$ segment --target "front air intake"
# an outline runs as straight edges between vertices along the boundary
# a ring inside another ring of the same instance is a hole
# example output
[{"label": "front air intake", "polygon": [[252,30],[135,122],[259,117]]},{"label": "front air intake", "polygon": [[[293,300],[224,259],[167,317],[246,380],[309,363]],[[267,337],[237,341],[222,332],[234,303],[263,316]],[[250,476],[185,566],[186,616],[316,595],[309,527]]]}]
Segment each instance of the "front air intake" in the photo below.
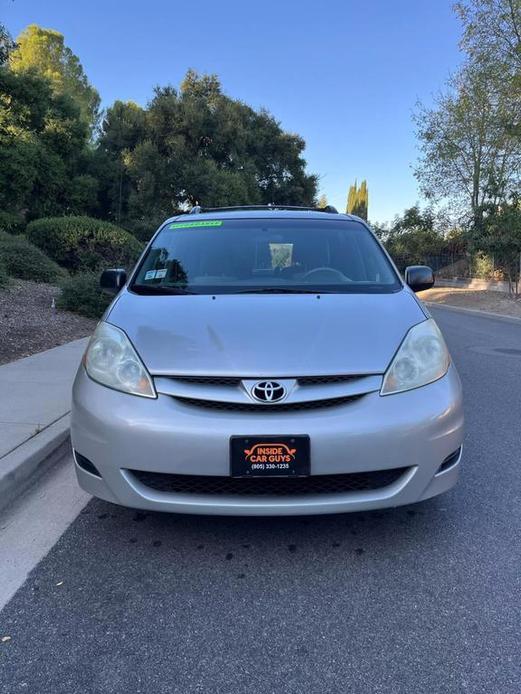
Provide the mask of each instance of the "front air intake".
[{"label": "front air intake", "polygon": [[81,469],[101,479],[102,477],[98,470],[92,462],[84,456],[80,454],[76,451],[74,451],[74,457],[77,464]]},{"label": "front air intake", "polygon": [[458,462],[461,454],[461,445],[460,447],[444,459],[438,470],[436,474],[439,474],[446,471],[453,466]]},{"label": "front air intake", "polygon": [[373,491],[384,489],[401,479],[411,468],[402,468],[342,474],[322,475],[314,475],[307,477],[288,478],[278,477],[254,478],[236,478],[225,476],[186,475],[132,470],[128,470],[132,477],[143,485],[156,491],[179,494],[193,494],[213,496],[267,496],[282,497],[308,495],[339,494]]}]

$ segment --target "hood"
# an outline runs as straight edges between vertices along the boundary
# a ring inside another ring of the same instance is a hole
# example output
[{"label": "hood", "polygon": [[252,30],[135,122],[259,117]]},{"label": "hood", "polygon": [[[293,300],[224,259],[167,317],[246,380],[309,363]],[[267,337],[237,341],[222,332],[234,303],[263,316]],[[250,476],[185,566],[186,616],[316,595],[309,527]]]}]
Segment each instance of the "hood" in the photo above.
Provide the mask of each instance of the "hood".
[{"label": "hood", "polygon": [[142,296],[123,290],[105,320],[125,330],[151,374],[259,377],[383,373],[409,328],[425,319],[424,312],[407,288],[393,294],[335,294],[271,295],[198,295]]}]

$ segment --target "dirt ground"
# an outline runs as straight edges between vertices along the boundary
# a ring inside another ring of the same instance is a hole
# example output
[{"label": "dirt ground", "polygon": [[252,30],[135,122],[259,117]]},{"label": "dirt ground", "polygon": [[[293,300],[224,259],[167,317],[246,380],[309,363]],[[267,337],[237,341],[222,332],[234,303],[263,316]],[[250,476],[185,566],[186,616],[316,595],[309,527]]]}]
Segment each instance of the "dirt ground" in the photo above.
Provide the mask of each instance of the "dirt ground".
[{"label": "dirt ground", "polygon": [[521,297],[517,300],[510,298],[508,294],[500,292],[480,290],[472,290],[460,288],[438,287],[418,293],[418,297],[424,301],[450,305],[459,307],[492,312],[515,317],[521,318]]},{"label": "dirt ground", "polygon": [[52,300],[58,296],[59,289],[54,286],[13,279],[8,288],[0,290],[0,364],[15,360],[91,334],[97,322],[71,313],[52,308]]}]

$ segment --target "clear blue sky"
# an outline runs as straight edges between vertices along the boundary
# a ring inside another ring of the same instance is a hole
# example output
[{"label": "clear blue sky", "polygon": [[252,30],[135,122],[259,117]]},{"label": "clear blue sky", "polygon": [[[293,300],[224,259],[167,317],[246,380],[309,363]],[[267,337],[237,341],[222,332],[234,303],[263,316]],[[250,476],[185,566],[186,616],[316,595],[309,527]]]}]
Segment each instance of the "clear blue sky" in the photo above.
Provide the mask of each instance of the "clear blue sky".
[{"label": "clear blue sky", "polygon": [[80,57],[89,78],[100,93],[105,107],[117,98],[146,104],[155,85],[178,84],[189,67],[220,75],[225,92],[256,107],[264,106],[280,120],[284,128],[306,138],[308,170],[320,174],[320,187],[331,203],[344,210],[347,188],[356,179],[367,178],[370,191],[370,219],[384,222],[420,199],[411,168],[417,153],[411,114],[417,99],[428,102],[461,60],[458,48],[460,26],[452,11],[452,0],[331,0],[320,3],[303,0],[240,0],[0,0],[0,16],[14,37],[30,22],[61,31],[72,50]]}]

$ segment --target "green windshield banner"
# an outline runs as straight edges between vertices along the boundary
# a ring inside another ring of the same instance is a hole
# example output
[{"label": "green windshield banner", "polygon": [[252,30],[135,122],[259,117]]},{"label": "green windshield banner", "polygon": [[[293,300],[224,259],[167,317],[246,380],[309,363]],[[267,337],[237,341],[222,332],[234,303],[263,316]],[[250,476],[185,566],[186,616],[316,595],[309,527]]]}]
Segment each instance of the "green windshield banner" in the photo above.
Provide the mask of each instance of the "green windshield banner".
[{"label": "green windshield banner", "polygon": [[186,222],[176,223],[170,224],[168,228],[171,229],[189,228],[200,227],[218,227],[222,225],[223,221],[213,220],[208,221]]}]

